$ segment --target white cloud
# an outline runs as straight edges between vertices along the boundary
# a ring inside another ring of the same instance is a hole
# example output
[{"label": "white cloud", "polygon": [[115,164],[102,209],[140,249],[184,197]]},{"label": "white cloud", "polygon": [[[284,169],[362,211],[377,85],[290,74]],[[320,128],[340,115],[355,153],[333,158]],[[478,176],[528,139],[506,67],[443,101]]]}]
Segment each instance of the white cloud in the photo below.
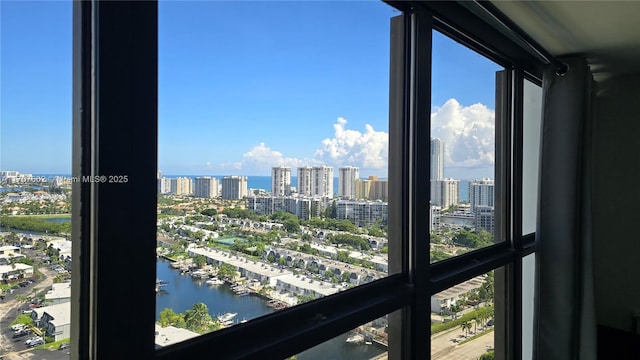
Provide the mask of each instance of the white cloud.
[{"label": "white cloud", "polygon": [[240,169],[249,169],[258,173],[270,173],[271,167],[278,166],[286,166],[294,168],[301,166],[310,165],[310,161],[307,161],[296,158],[289,157],[285,157],[280,151],[274,150],[267,146],[265,143],[261,142],[243,154],[243,158]]},{"label": "white cloud", "polygon": [[[388,164],[388,152],[389,138],[387,132],[377,131],[369,124],[365,125],[364,132],[347,128],[347,119],[339,117],[333,125],[334,131],[333,137],[323,139],[311,157],[298,158],[285,156],[282,152],[272,148],[263,142],[257,144],[243,154],[241,162],[215,163],[207,162],[207,168],[224,172],[232,172],[251,175],[270,174],[271,167],[283,165],[293,168],[304,166],[327,165],[336,167],[350,165],[360,167],[362,175],[371,174],[386,176]],[[449,99],[444,105],[432,109],[432,136],[441,138],[445,143],[445,166],[451,170],[458,169],[467,169],[472,172],[479,170],[485,171],[495,165],[495,138],[494,111],[479,103],[464,107],[456,99]],[[450,176],[454,176],[451,171],[445,170]]]},{"label": "white cloud", "polygon": [[467,167],[472,168],[493,167],[495,162],[495,124],[494,111],[480,103],[467,106],[462,106],[456,99],[450,99],[442,106],[433,108],[431,115],[432,123],[432,136],[440,138],[445,142],[445,167]]},{"label": "white cloud", "polygon": [[376,131],[371,125],[366,124],[364,133],[346,128],[347,120],[341,117],[339,117],[334,125],[334,138],[327,138],[322,141],[321,148],[317,150],[315,154],[318,159],[336,166],[349,165],[358,166],[363,169],[378,170],[383,170],[386,174],[388,157],[388,133],[381,131]]}]

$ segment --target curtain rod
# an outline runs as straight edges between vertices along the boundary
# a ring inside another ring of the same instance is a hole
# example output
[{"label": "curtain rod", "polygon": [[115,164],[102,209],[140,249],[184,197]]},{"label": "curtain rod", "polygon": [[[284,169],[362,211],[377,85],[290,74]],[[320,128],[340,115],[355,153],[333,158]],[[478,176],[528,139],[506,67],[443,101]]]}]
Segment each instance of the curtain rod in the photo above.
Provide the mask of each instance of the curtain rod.
[{"label": "curtain rod", "polygon": [[475,4],[474,8],[480,10],[502,26],[507,33],[507,35],[518,40],[521,45],[527,47],[528,51],[532,52],[550,64],[554,65],[556,68],[556,74],[559,76],[563,76],[569,69],[568,65],[562,62],[552,55],[543,47],[531,37],[514,22],[498,9],[495,5],[488,1],[484,0],[475,0],[473,2],[463,1],[458,2],[469,9],[469,4]]}]

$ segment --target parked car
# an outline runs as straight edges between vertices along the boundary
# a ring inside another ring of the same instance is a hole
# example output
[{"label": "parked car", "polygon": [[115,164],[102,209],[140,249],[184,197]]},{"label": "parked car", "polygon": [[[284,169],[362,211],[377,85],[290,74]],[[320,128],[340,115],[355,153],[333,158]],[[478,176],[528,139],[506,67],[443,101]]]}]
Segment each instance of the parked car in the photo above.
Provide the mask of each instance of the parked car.
[{"label": "parked car", "polygon": [[39,336],[35,336],[25,341],[25,344],[30,347],[39,345],[44,344],[44,340],[43,338]]},{"label": "parked car", "polygon": [[23,328],[23,329],[18,330],[14,332],[13,336],[14,338],[19,337],[21,337],[27,335],[31,333],[31,330],[27,328]]},{"label": "parked car", "polygon": [[26,344],[30,347],[34,347],[40,345],[45,344],[45,340],[42,338],[39,338],[35,339],[28,344]]},{"label": "parked car", "polygon": [[22,329],[28,327],[27,325],[20,323],[16,324],[15,324],[10,327],[12,331],[17,331]]}]

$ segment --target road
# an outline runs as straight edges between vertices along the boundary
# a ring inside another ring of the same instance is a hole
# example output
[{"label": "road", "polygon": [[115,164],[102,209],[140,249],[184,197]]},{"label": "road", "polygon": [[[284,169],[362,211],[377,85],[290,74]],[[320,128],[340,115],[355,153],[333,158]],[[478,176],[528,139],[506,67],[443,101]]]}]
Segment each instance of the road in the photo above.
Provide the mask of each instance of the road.
[{"label": "road", "polygon": [[[41,354],[42,350],[38,350],[28,349],[24,341],[34,335],[29,335],[17,338],[12,338],[13,332],[9,326],[21,312],[25,304],[16,300],[17,295],[25,296],[33,295],[33,289],[37,288],[38,293],[44,292],[50,289],[54,278],[58,273],[46,267],[38,267],[38,270],[43,274],[43,278],[39,281],[26,287],[14,290],[13,294],[7,294],[4,300],[0,301],[0,355],[4,359],[34,359],[45,358],[40,356],[34,357],[35,354]],[[25,254],[26,256],[32,256],[36,254]],[[58,354],[52,357],[58,359]],[[52,358],[47,355],[47,359]],[[65,353],[61,350],[60,353]]]},{"label": "road", "polygon": [[[489,349],[494,347],[494,332],[489,332],[471,341],[462,344],[458,344],[465,340],[464,333],[459,327],[439,333],[431,337],[431,359],[462,360],[466,360],[477,359]],[[471,333],[469,336],[473,336]]]}]

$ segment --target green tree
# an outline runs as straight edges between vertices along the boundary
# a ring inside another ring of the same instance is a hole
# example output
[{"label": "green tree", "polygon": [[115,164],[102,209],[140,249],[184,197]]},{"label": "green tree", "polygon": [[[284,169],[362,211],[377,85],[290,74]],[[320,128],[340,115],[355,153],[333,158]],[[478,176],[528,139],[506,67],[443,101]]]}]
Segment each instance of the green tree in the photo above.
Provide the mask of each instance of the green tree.
[{"label": "green tree", "polygon": [[225,263],[223,263],[220,267],[218,271],[218,277],[229,280],[233,279],[236,275],[236,269],[232,265]]},{"label": "green tree", "polygon": [[314,255],[318,255],[319,253],[320,252],[316,249],[311,247],[311,245],[307,243],[304,243],[304,244],[300,246],[298,251],[305,253]]},{"label": "green tree", "polygon": [[485,353],[480,356],[479,359],[480,360],[494,360],[495,357],[494,352],[495,351],[491,351],[486,353]]},{"label": "green tree", "polygon": [[206,265],[206,257],[203,255],[196,255],[198,256],[194,257],[193,261],[197,267],[201,268]]},{"label": "green tree", "polygon": [[166,308],[160,312],[160,316],[159,320],[161,327],[173,326],[181,328],[186,328],[186,324],[185,322],[184,315],[176,313],[170,308]]},{"label": "green tree", "polygon": [[343,262],[350,263],[351,261],[349,256],[349,252],[345,251],[337,251],[337,260],[341,262]]},{"label": "green tree", "polygon": [[470,321],[463,321],[460,326],[461,326],[461,328],[465,333],[465,337],[468,336],[468,332],[471,328],[471,324]]},{"label": "green tree", "polygon": [[303,295],[297,295],[298,304],[302,304],[316,299],[315,296],[314,296],[310,294],[307,294]]},{"label": "green tree", "polygon": [[187,329],[201,334],[209,331],[214,324],[213,320],[209,313],[207,305],[201,302],[200,302],[193,305],[192,308],[186,311],[184,317]]},{"label": "green tree", "polygon": [[283,225],[285,229],[288,233],[296,233],[300,231],[300,227],[299,220],[296,218],[291,218],[284,220]]},{"label": "green tree", "polygon": [[212,217],[213,216],[217,215],[217,210],[212,208],[208,208],[210,209],[206,209],[200,212],[203,215]]}]

